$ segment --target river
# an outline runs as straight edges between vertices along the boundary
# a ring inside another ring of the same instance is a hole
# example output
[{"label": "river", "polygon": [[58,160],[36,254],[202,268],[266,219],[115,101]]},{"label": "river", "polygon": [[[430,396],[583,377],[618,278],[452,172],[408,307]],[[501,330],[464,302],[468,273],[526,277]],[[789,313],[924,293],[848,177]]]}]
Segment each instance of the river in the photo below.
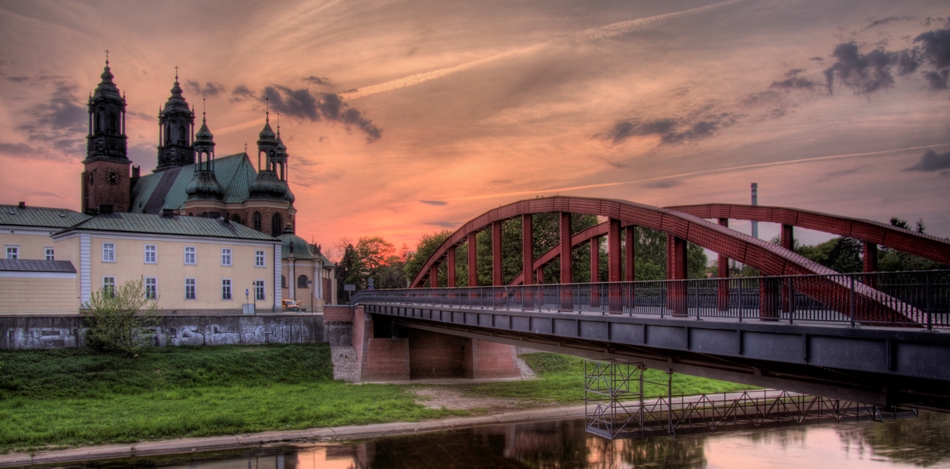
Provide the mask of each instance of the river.
[{"label": "river", "polygon": [[572,420],[478,427],[444,432],[384,437],[366,441],[257,448],[210,455],[187,455],[148,459],[95,462],[69,466],[79,468],[148,467],[202,469],[280,469],[515,468],[599,469],[616,468],[718,469],[767,468],[841,469],[850,468],[950,468],[950,414],[921,411],[919,417],[880,422],[849,422],[734,431],[629,440],[608,441],[586,433],[583,420]]}]

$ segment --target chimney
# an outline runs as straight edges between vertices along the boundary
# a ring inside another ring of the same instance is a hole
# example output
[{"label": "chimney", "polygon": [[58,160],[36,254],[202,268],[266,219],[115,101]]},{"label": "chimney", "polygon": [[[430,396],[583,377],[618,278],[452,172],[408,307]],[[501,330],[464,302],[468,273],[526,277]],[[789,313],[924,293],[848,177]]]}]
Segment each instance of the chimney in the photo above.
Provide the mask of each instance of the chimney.
[{"label": "chimney", "polygon": [[109,204],[100,204],[98,208],[98,213],[101,214],[112,214],[113,212],[113,205]]},{"label": "chimney", "polygon": [[[758,206],[757,192],[758,186],[754,181],[751,185],[751,206]],[[752,237],[758,238],[758,221],[752,221]]]},{"label": "chimney", "polygon": [[26,208],[26,205],[24,201],[20,201],[18,204],[18,208],[22,209]]}]

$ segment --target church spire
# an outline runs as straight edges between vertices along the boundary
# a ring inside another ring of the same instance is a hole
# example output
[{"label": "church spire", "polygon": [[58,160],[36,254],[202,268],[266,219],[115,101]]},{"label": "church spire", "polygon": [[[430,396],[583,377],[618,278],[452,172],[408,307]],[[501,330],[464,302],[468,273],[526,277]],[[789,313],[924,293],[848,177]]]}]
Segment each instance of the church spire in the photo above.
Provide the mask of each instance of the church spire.
[{"label": "church spire", "polygon": [[178,67],[175,66],[175,80],[169,97],[159,115],[159,129],[158,164],[155,170],[157,172],[176,167],[189,165],[195,163],[195,151],[192,144],[192,136],[194,135],[195,115],[183,96],[179,81]]},{"label": "church spire", "polygon": [[108,54],[103,72],[100,77],[101,81],[88,101],[89,125],[89,130],[87,138],[87,159],[104,158],[127,159],[127,138],[125,134],[125,124],[126,102],[113,81],[114,76],[110,70]]}]

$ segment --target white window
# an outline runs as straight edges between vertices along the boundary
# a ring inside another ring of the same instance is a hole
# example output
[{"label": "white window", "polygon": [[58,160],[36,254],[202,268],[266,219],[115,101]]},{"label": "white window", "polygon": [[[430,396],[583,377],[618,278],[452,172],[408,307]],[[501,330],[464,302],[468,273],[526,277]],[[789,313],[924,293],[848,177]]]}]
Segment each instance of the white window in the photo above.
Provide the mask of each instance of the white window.
[{"label": "white window", "polygon": [[157,245],[145,245],[144,250],[144,262],[148,264],[157,264]]},{"label": "white window", "polygon": [[255,280],[254,283],[254,292],[256,300],[265,300],[265,284],[264,280]]},{"label": "white window", "polygon": [[185,300],[192,300],[196,299],[196,278],[185,278]]},{"label": "white window", "polygon": [[115,243],[102,243],[102,262],[115,262]]},{"label": "white window", "polygon": [[157,278],[153,277],[146,277],[144,281],[145,283],[145,298],[151,300],[157,300]]},{"label": "white window", "polygon": [[50,247],[45,247],[45,260],[50,261],[55,260],[54,257],[54,248]]},{"label": "white window", "polygon": [[221,248],[221,266],[232,266],[232,252],[230,248]]},{"label": "white window", "polygon": [[265,251],[259,250],[255,252],[255,267],[265,267]]},{"label": "white window", "polygon": [[6,246],[5,248],[6,254],[6,259],[18,259],[19,255],[19,246]]},{"label": "white window", "polygon": [[115,298],[115,277],[103,277],[103,285],[102,289],[103,293],[103,296],[110,298]]},{"label": "white window", "polygon": [[196,265],[196,248],[192,246],[186,246],[184,249],[184,263],[187,265]]},{"label": "white window", "polygon": [[229,279],[222,279],[222,300],[232,300],[232,295],[231,280]]}]

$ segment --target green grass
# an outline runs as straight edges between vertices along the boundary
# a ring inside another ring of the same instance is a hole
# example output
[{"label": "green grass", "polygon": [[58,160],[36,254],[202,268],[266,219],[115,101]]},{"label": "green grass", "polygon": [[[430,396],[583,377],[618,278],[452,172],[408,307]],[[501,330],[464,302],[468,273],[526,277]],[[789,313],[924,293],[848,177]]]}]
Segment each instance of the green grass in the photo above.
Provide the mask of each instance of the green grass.
[{"label": "green grass", "polygon": [[73,446],[183,437],[399,421],[414,421],[445,416],[469,414],[465,412],[427,409],[415,403],[413,395],[405,385],[350,385],[332,380],[332,367],[327,344],[307,344],[303,345],[231,346],[196,348],[187,347],[158,349],[135,359],[96,354],[85,350],[17,351],[0,352],[0,452],[34,449],[49,446]]},{"label": "green grass", "polygon": [[[99,354],[86,350],[0,351],[0,453],[45,448],[292,429],[418,420],[457,415],[469,415],[473,412],[426,408],[414,402],[413,386],[389,385],[350,385],[333,380],[329,347],[325,344],[195,347],[171,347],[153,350],[135,359]],[[583,358],[541,353],[522,356],[540,376],[538,380],[456,385],[452,389],[470,396],[518,398],[542,405],[580,402],[583,398]],[[710,393],[744,388],[736,384],[677,375],[674,380],[674,394]],[[664,372],[650,370],[646,378],[666,383]],[[648,391],[657,395],[666,393],[655,386]]]},{"label": "green grass", "polygon": [[[485,397],[515,398],[550,404],[574,404],[582,402],[584,398],[584,365],[585,359],[572,356],[546,353],[520,355],[538,375],[538,380],[456,385],[452,387],[469,395]],[[675,374],[673,380],[672,394],[677,395],[689,395],[705,393],[718,393],[753,388],[745,385],[685,375]],[[664,371],[649,369],[644,376],[644,380],[662,384],[645,383],[645,396],[650,397],[667,395],[667,376]]]}]

